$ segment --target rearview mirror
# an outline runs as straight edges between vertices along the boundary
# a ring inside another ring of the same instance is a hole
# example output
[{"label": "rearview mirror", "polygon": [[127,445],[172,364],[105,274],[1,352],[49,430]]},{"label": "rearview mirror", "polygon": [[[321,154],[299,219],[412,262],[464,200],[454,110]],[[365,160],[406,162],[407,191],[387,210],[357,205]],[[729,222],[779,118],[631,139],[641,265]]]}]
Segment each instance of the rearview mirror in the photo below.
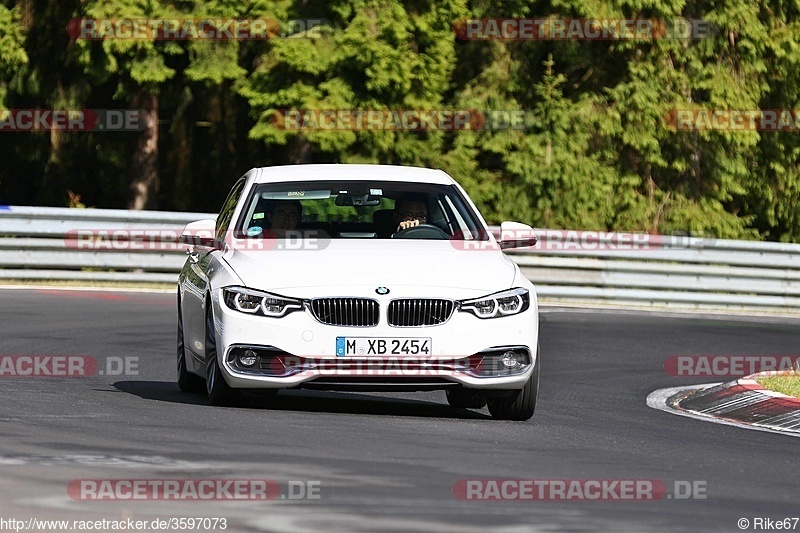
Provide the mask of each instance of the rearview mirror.
[{"label": "rearview mirror", "polygon": [[335,205],[340,206],[352,206],[356,207],[377,206],[381,204],[381,196],[366,194],[367,195],[351,194],[340,194],[336,196]]}]

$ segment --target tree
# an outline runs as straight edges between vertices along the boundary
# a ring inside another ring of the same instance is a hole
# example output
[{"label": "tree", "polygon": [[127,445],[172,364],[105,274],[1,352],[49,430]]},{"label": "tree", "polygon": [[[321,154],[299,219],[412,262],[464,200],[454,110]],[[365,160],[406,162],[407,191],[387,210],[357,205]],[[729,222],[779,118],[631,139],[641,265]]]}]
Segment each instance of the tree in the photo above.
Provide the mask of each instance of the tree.
[{"label": "tree", "polygon": [[20,68],[29,61],[24,46],[24,37],[21,19],[21,11],[19,6],[8,8],[0,3],[0,105],[4,107],[8,84]]},{"label": "tree", "polygon": [[[288,162],[301,163],[313,159],[342,162],[374,162],[437,166],[446,133],[441,132],[377,131],[317,131],[287,132],[273,122],[279,110],[426,110],[444,108],[456,60],[452,22],[467,13],[460,2],[405,5],[397,0],[376,2],[345,2],[331,6],[313,5],[333,23],[334,28],[322,28],[322,38],[277,39],[270,42],[240,92],[246,99],[258,120],[250,136],[268,144],[289,145]],[[290,10],[286,14],[293,16],[303,12]]]},{"label": "tree", "polygon": [[[111,81],[116,85],[115,99],[129,101],[131,108],[142,110],[141,120],[144,127],[131,158],[128,208],[139,209],[156,207],[159,187],[158,151],[159,133],[159,91],[162,85],[175,76],[175,70],[166,64],[166,56],[183,54],[183,48],[175,42],[161,42],[142,39],[124,39],[112,38],[98,41],[86,40],[79,41],[79,60],[89,78],[96,83],[105,83]],[[86,18],[98,20],[117,18],[128,19],[162,19],[174,14],[162,0],[91,0],[85,4],[84,13]]]},{"label": "tree", "polygon": [[[6,200],[64,205],[69,189],[79,192],[88,205],[214,210],[235,177],[251,166],[311,162],[370,162],[442,167],[462,183],[491,222],[516,219],[539,226],[660,232],[688,231],[724,237],[800,241],[800,138],[795,131],[680,130],[670,121],[677,110],[797,110],[800,106],[800,10],[794,0],[699,2],[691,0],[614,0],[603,4],[586,0],[510,1],[424,3],[395,0],[345,0],[333,3],[307,0],[0,0],[0,99],[6,107],[57,109],[136,107],[145,110],[143,134],[86,133],[12,134],[0,146],[0,192]],[[715,31],[706,36],[624,40],[460,41],[454,31],[465,19],[488,17],[656,19],[668,22],[681,18],[708,21]],[[328,19],[330,26],[270,41],[140,40],[77,41],[67,36],[66,25],[73,18],[204,18],[271,19],[285,26],[290,19]],[[466,110],[482,112],[489,123],[479,131],[289,130],[280,127],[278,111],[285,110]],[[521,111],[525,127],[500,129],[493,119]],[[11,181],[21,174],[35,179]]]}]

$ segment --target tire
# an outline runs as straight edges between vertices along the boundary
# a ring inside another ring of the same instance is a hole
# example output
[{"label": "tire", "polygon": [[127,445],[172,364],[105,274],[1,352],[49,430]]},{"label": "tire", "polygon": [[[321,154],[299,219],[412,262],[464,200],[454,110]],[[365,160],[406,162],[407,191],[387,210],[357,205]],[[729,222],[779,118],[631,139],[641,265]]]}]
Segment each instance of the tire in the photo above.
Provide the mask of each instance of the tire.
[{"label": "tire", "polygon": [[205,390],[204,381],[201,377],[189,372],[186,364],[185,353],[184,335],[183,328],[180,301],[178,299],[178,316],[177,339],[177,384],[180,391],[190,393],[202,392]]},{"label": "tire", "polygon": [[536,362],[532,374],[524,388],[516,392],[511,397],[504,397],[488,398],[488,410],[495,419],[503,420],[524,421],[528,420],[533,416],[538,398],[540,370],[540,351],[537,345]]},{"label": "tire", "polygon": [[485,397],[474,390],[462,388],[446,389],[447,400],[450,406],[457,408],[461,408],[480,409],[487,405],[487,401]]},{"label": "tire", "polygon": [[206,389],[209,399],[214,406],[232,406],[236,404],[240,398],[240,394],[234,389],[229,386],[222,375],[218,360],[216,341],[216,332],[211,305],[211,300],[209,296],[208,300],[209,304],[206,314],[205,350],[206,360]]}]

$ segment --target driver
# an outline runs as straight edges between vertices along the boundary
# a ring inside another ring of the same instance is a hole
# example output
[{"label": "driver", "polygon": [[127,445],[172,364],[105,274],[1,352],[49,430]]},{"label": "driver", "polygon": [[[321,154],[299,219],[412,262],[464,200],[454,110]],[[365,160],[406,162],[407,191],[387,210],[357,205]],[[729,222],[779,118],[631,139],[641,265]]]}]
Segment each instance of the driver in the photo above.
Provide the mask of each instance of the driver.
[{"label": "driver", "polygon": [[427,223],[427,207],[424,196],[407,196],[398,199],[395,203],[393,216],[394,222],[397,226],[396,232],[423,224]]},{"label": "driver", "polygon": [[266,214],[266,216],[270,224],[270,231],[277,237],[285,237],[287,233],[295,230],[302,216],[302,204],[296,200],[290,201],[282,201],[276,202]]}]

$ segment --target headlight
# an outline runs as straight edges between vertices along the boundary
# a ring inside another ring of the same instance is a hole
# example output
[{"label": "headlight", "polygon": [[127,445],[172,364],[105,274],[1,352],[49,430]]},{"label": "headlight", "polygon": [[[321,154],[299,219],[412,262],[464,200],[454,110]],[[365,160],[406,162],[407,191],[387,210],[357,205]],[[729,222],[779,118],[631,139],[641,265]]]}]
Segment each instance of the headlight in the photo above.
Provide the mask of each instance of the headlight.
[{"label": "headlight", "polygon": [[530,302],[529,293],[527,289],[521,288],[515,288],[479,298],[468,300],[459,301],[459,310],[469,312],[480,318],[492,318],[513,315],[523,312],[528,309]]},{"label": "headlight", "polygon": [[278,318],[282,317],[294,311],[303,309],[303,304],[302,300],[295,299],[239,287],[231,287],[223,289],[223,299],[227,307],[240,312]]}]

